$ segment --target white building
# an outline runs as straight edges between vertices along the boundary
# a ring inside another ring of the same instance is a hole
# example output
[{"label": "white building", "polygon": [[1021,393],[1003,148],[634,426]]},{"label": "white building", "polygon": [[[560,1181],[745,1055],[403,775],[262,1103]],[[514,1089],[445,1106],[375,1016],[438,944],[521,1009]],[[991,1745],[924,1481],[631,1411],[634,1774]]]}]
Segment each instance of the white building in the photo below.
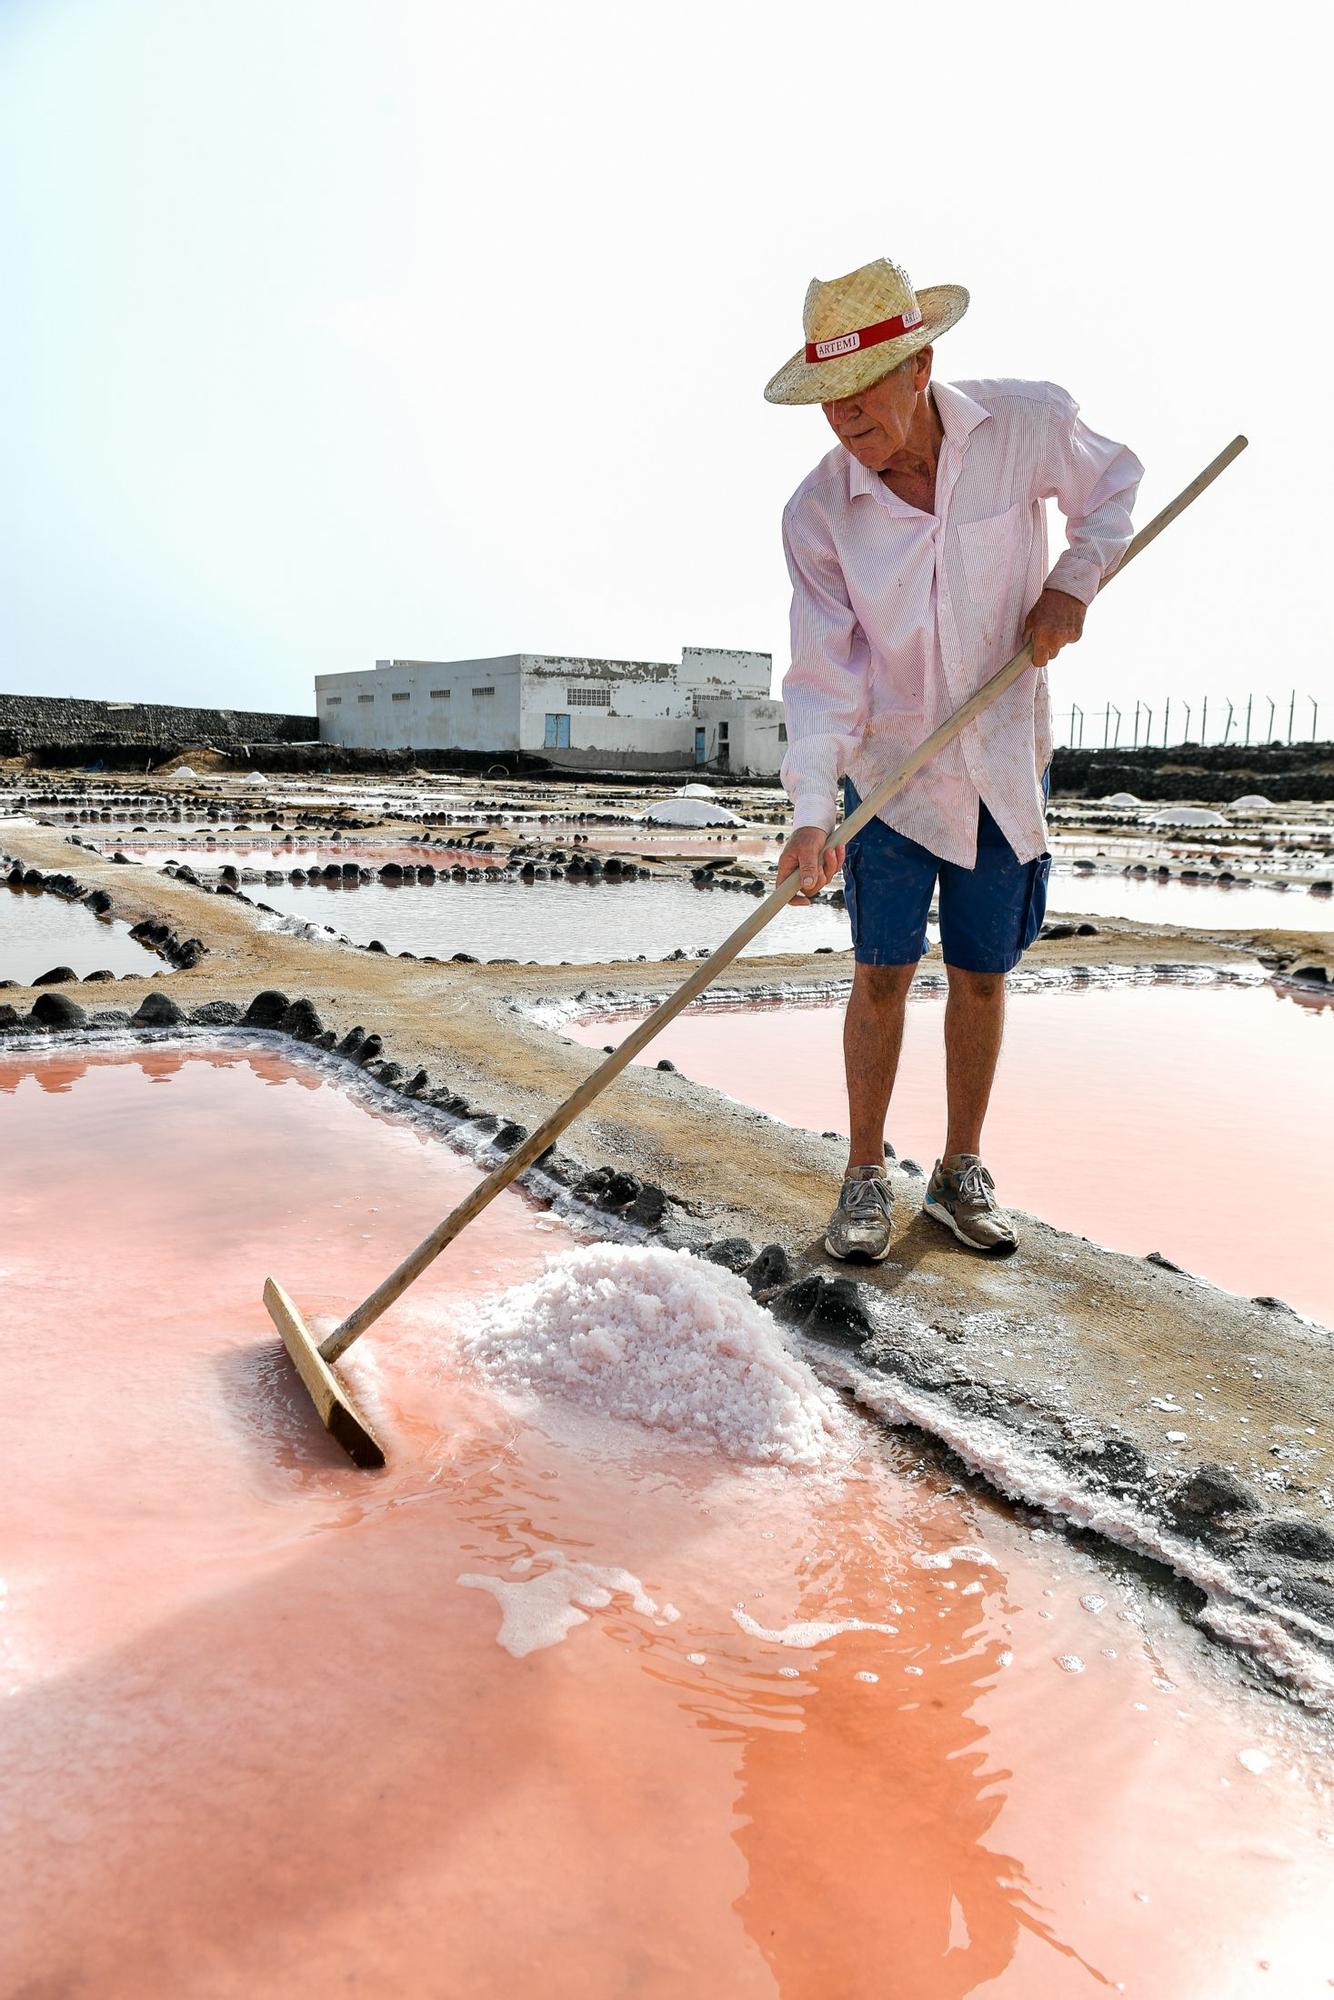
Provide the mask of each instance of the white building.
[{"label": "white building", "polygon": [[679,665],[523,654],[454,662],[378,661],[373,671],[317,675],[316,700],[321,740],[351,747],[473,752],[497,757],[522,751],[561,767],[595,770],[674,770],[697,765],[739,775],[777,775],[786,742],[781,702],[769,697],[773,662],[769,654],[686,647]]}]

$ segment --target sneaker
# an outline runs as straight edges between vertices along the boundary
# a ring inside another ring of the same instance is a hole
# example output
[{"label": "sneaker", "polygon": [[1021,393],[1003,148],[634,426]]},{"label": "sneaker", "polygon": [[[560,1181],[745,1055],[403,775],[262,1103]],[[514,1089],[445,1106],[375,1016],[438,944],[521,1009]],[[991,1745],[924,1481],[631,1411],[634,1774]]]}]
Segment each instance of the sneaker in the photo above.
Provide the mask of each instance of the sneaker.
[{"label": "sneaker", "polygon": [[994,1199],[994,1180],[977,1155],[957,1155],[953,1166],[946,1168],[940,1160],[935,1164],[924,1199],[924,1212],[953,1231],[957,1238],[969,1247],[990,1255],[1008,1255],[1018,1248],[1018,1238],[1007,1216]]},{"label": "sneaker", "polygon": [[882,1261],[890,1252],[891,1188],[883,1167],[872,1164],[858,1167],[843,1181],[838,1204],[831,1218],[824,1241],[826,1250],[833,1257],[845,1260]]}]

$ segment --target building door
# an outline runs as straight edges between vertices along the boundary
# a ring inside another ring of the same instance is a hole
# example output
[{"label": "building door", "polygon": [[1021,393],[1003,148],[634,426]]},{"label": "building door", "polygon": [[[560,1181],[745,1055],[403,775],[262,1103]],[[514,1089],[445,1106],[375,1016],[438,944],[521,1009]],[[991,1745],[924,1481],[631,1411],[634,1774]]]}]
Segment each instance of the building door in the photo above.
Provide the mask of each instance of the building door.
[{"label": "building door", "polygon": [[728,721],[719,721],[718,728],[718,745],[717,764],[720,769],[726,771],[730,769],[730,730]]},{"label": "building door", "polygon": [[545,726],[544,747],[548,749],[568,749],[570,745],[570,714],[549,714],[545,715]]},{"label": "building door", "polygon": [[695,762],[696,766],[705,764],[707,760],[706,747],[706,730],[702,727],[697,727],[695,733]]}]

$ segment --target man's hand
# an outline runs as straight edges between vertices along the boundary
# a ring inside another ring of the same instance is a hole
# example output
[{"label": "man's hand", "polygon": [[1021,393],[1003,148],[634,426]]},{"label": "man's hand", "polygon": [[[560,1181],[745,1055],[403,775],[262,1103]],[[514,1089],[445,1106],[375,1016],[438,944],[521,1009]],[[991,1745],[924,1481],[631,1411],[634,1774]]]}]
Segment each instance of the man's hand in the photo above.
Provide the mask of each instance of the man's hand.
[{"label": "man's hand", "polygon": [[1053,588],[1045,588],[1026,616],[1022,637],[1031,639],[1034,665],[1040,668],[1046,666],[1066,644],[1076,642],[1082,634],[1086,610],[1084,603],[1070,594]]},{"label": "man's hand", "polygon": [[805,826],[794,831],[784,846],[778,862],[777,881],[780,885],[793,872],[799,873],[802,893],[793,896],[792,901],[798,904],[808,903],[815,894],[830,882],[843,865],[845,848],[840,845],[822,852],[827,836],[819,827]]}]

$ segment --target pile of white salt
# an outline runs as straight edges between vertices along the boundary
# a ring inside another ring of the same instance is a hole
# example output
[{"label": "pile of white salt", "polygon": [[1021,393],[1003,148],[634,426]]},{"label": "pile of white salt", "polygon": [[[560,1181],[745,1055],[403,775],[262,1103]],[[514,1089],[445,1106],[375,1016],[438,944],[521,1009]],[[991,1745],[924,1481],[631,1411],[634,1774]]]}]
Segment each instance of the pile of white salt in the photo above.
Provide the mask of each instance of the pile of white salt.
[{"label": "pile of white salt", "polygon": [[790,1347],[775,1319],[755,1302],[742,1278],[680,1250],[594,1245],[552,1259],[541,1276],[478,1306],[459,1336],[463,1358],[500,1388],[568,1400],[603,1417],[631,1421],[688,1442],[717,1448],[730,1459],[759,1464],[814,1466],[830,1456],[839,1422],[837,1400]]}]

